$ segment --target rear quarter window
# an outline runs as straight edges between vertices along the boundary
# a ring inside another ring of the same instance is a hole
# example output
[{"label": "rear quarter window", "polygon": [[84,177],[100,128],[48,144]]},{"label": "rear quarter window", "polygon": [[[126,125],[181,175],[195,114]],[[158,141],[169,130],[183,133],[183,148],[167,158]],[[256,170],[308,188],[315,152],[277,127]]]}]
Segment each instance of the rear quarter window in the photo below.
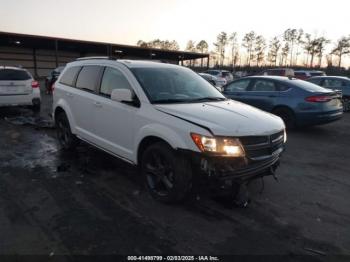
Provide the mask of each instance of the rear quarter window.
[{"label": "rear quarter window", "polygon": [[307,81],[314,84],[319,85],[321,84],[322,79],[308,79]]},{"label": "rear quarter window", "polygon": [[324,88],[315,84],[306,81],[298,80],[290,80],[292,85],[302,89],[309,92],[324,92],[328,90]]},{"label": "rear quarter window", "polygon": [[0,81],[23,81],[28,80],[32,78],[30,74],[26,71],[22,70],[10,69],[0,69]]},{"label": "rear quarter window", "polygon": [[78,74],[81,69],[80,65],[79,67],[72,67],[67,69],[63,74],[60,80],[60,83],[70,86],[74,86],[75,81]]}]

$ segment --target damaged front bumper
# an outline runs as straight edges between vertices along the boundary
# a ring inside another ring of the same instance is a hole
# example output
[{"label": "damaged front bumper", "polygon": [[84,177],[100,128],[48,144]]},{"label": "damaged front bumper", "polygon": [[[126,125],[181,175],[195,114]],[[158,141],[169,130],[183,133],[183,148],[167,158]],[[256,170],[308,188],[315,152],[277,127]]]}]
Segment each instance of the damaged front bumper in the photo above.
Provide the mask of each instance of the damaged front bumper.
[{"label": "damaged front bumper", "polygon": [[278,150],[268,157],[260,160],[256,160],[246,157],[237,158],[224,156],[213,156],[197,152],[182,150],[185,155],[192,161],[192,167],[199,178],[208,180],[215,180],[223,182],[228,181],[241,183],[265,176],[275,176],[275,172],[280,162],[280,158],[284,149],[284,147]]}]

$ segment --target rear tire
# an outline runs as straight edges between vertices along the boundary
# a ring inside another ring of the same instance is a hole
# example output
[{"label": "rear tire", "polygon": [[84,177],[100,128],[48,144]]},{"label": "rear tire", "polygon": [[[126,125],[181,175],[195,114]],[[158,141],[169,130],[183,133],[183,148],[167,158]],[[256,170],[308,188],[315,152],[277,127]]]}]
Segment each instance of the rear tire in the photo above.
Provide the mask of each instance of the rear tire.
[{"label": "rear tire", "polygon": [[291,110],[287,108],[277,108],[273,110],[272,113],[280,117],[284,122],[287,129],[292,129],[296,127],[296,121],[295,116],[292,110]]},{"label": "rear tire", "polygon": [[169,145],[164,142],[158,142],[151,145],[143,152],[141,159],[141,171],[147,187],[153,198],[164,203],[174,203],[183,201],[189,192],[192,186],[192,172],[190,162],[181,155],[177,154]]},{"label": "rear tire", "polygon": [[63,149],[68,150],[74,149],[77,145],[78,144],[78,140],[77,138],[71,131],[70,125],[67,117],[65,113],[61,111],[56,117],[56,123],[57,137],[59,142]]}]

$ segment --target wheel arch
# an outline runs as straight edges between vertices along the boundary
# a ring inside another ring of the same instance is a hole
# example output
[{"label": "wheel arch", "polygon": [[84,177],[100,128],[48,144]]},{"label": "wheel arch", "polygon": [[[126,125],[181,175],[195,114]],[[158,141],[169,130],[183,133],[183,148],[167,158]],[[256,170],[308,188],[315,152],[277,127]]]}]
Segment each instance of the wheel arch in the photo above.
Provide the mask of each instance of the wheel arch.
[{"label": "wheel arch", "polygon": [[170,147],[173,148],[167,141],[159,137],[154,135],[144,137],[140,142],[137,151],[137,160],[136,158],[137,164],[139,164],[143,153],[149,146],[153,144],[158,142],[162,142],[166,144]]},{"label": "wheel arch", "polygon": [[68,119],[71,129],[72,133],[75,134],[76,134],[76,127],[75,123],[74,118],[70,110],[68,105],[63,101],[59,101],[61,102],[59,103],[55,106],[53,114],[53,119],[55,123],[56,119],[56,116],[60,113],[65,113]]}]

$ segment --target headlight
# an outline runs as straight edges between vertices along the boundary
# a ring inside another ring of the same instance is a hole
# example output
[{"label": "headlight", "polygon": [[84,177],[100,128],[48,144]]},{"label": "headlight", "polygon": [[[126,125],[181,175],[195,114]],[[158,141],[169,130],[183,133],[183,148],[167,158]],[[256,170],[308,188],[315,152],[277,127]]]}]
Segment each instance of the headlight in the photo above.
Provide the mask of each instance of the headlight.
[{"label": "headlight", "polygon": [[288,142],[287,141],[287,136],[286,129],[284,129],[284,143]]},{"label": "headlight", "polygon": [[242,146],[239,140],[234,138],[211,137],[209,137],[193,133],[191,133],[191,135],[192,139],[201,152],[211,152],[215,153],[224,154],[228,156],[237,157],[241,157],[245,156],[245,154]]}]

